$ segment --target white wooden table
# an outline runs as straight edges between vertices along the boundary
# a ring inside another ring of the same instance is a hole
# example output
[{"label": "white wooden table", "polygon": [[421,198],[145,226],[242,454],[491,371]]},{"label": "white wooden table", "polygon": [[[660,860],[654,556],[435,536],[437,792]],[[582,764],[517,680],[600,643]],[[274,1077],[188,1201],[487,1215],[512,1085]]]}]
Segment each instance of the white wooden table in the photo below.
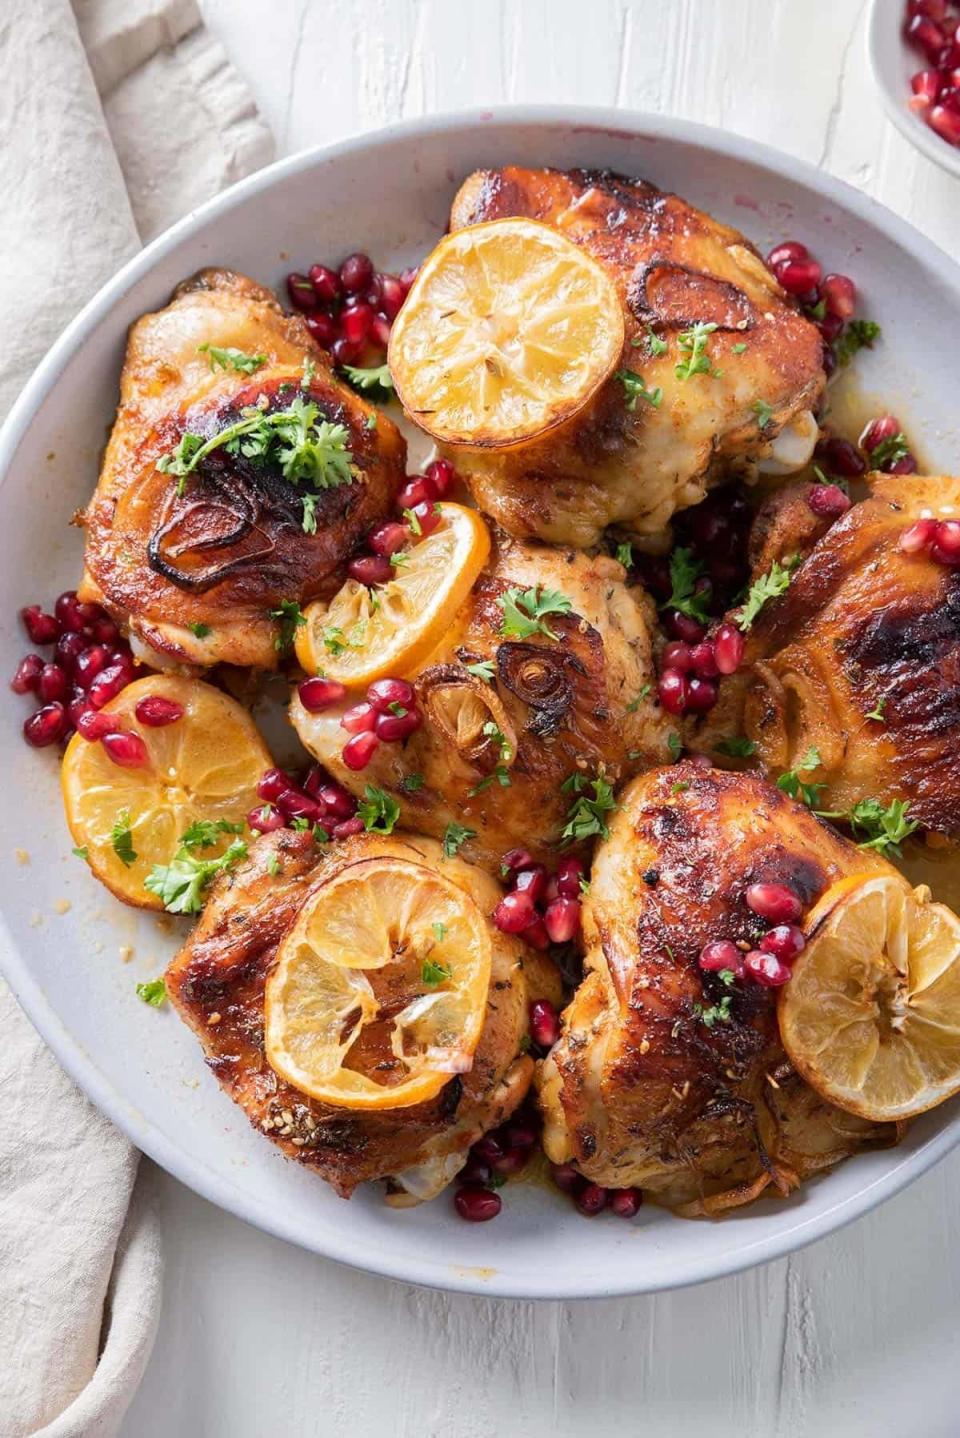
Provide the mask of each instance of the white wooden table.
[{"label": "white wooden table", "polygon": [[[124,1438],[308,1438],[362,1431],[390,1437],[607,1434],[848,1438],[954,1438],[960,1431],[960,1370],[955,1348],[960,1281],[960,1228],[957,1218],[960,1154],[878,1212],[799,1255],[730,1280],[662,1296],[584,1304],[519,1304],[434,1294],[367,1277],[297,1251],[221,1213],[164,1175],[158,1178],[167,1256],[166,1296],[159,1337],[146,1377],[123,1428]],[[283,153],[422,113],[488,103],[529,101],[610,104],[675,114],[751,135],[803,156],[880,198],[954,254],[960,254],[960,185],[914,152],[882,116],[864,58],[864,0],[412,0],[202,0],[206,16],[257,94]]]}]

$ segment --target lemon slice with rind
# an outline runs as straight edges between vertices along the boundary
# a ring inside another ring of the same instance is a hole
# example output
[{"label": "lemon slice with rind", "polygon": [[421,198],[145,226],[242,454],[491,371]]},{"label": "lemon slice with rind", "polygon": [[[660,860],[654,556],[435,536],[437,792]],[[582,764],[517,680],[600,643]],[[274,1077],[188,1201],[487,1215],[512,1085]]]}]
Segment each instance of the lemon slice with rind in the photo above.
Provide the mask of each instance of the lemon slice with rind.
[{"label": "lemon slice with rind", "polygon": [[491,967],[491,939],[487,919],[469,894],[421,863],[387,856],[359,861],[340,871],[311,895],[280,949],[265,991],[265,1047],[270,1066],[289,1084],[319,1101],[341,1107],[367,1110],[406,1107],[432,1099],[454,1074],[469,1071],[484,1024]]},{"label": "lemon slice with rind", "polygon": [[876,1122],[906,1120],[937,1105],[960,1089],[960,920],[949,908],[932,902],[925,886],[911,890],[898,875],[870,877],[855,885],[842,881],[825,895],[810,916],[808,942],[780,996],[778,1012],[782,1042],[794,1066],[819,1094],[842,1109]]},{"label": "lemon slice with rind", "polygon": [[489,555],[490,539],[486,525],[477,512],[457,504],[442,504],[440,525],[403,552],[404,559],[389,582],[372,590],[350,578],[329,602],[318,601],[308,607],[296,638],[296,656],[307,673],[320,673],[351,688],[363,687],[383,676],[408,677],[424,664],[447,634],[458,610],[466,600]]},{"label": "lemon slice with rind", "polygon": [[[99,742],[90,742],[77,733],[66,747],[60,781],[67,821],[75,843],[84,848],[91,871],[121,900],[136,907],[162,909],[162,900],[143,886],[154,864],[169,864],[183,835],[196,821],[210,821],[212,842],[196,849],[198,857],[216,858],[235,836],[225,826],[243,825],[247,812],[258,804],[256,782],[273,761],[253,721],[241,706],[209,684],[186,678],[154,674],[130,684],[101,711],[115,719],[117,729],[137,732],[146,746],[148,763],[135,769],[117,766]],[[158,728],[137,721],[136,708],[141,700],[156,695],[181,706],[182,717]]]},{"label": "lemon slice with rind", "polygon": [[565,421],[587,404],[618,364],[624,344],[623,309],[614,281],[592,256],[557,231],[536,221],[519,218],[493,221],[466,228],[444,238],[425,261],[394,324],[387,358],[400,401],[418,425],[444,444],[477,447],[509,447],[529,442]]}]

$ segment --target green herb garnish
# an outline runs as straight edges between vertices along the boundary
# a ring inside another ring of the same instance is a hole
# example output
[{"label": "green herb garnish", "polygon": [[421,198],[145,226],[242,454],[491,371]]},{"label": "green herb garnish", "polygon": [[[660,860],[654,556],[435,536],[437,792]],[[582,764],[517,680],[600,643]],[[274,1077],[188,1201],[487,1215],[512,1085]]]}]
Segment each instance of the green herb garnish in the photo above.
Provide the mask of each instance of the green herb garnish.
[{"label": "green herb garnish", "polygon": [[680,349],[686,352],[687,357],[675,364],[675,373],[678,379],[685,381],[698,374],[717,376],[720,372],[713,369],[708,354],[709,337],[717,328],[717,324],[697,322],[689,329],[680,333],[677,338]]},{"label": "green herb garnish", "polygon": [[784,594],[792,581],[794,572],[801,562],[799,554],[787,557],[782,564],[778,561],[774,560],[769,571],[758,578],[749,588],[745,602],[741,608],[737,623],[740,630],[745,633],[749,631],[760,612],[767,602]]},{"label": "green herb garnish", "polygon": [[207,354],[211,371],[219,369],[225,371],[229,369],[239,373],[252,374],[267,363],[267,356],[259,353],[251,355],[232,347],[220,347],[207,343],[198,346],[198,353]]},{"label": "green herb garnish", "polygon": [[635,412],[638,399],[643,399],[656,408],[660,407],[662,400],[662,390],[659,386],[651,390],[647,388],[642,377],[629,369],[622,369],[615,372],[614,378],[622,384],[625,396],[625,408],[630,412]]},{"label": "green herb garnish", "polygon": [[306,619],[296,601],[281,601],[279,607],[268,612],[271,619],[278,621],[279,631],[274,642],[275,649],[283,655],[292,648],[297,630],[306,624]]},{"label": "green herb garnish", "polygon": [[881,326],[873,321],[853,319],[848,324],[835,343],[834,348],[837,360],[840,365],[846,365],[858,351],[864,348],[872,348],[874,343],[881,335]]},{"label": "green herb garnish", "polygon": [[238,838],[232,842],[224,854],[216,859],[205,860],[194,857],[186,847],[181,847],[168,865],[154,865],[145,882],[145,888],[160,897],[168,912],[181,914],[196,913],[202,909],[204,891],[216,874],[229,869],[247,855],[247,844]]},{"label": "green herb garnish", "polygon": [[721,738],[715,745],[715,751],[732,758],[743,759],[751,757],[756,751],[756,744],[746,737],[733,735]]},{"label": "green herb garnish", "polygon": [[136,984],[135,989],[137,996],[148,1005],[159,1008],[165,1001],[167,996],[164,978],[160,978]]},{"label": "green herb garnish", "polygon": [[571,601],[561,593],[536,586],[525,591],[513,587],[498,599],[503,613],[500,633],[503,637],[524,638],[540,633],[553,640],[560,638],[552,631],[545,621],[544,616],[553,613],[569,613],[572,609]]},{"label": "green herb garnish", "polygon": [[454,858],[464,843],[476,836],[476,831],[451,821],[446,827],[442,842],[443,853],[445,858]]},{"label": "green herb garnish", "polygon": [[379,391],[384,394],[393,393],[395,388],[388,366],[385,362],[382,366],[366,368],[345,365],[341,367],[341,371],[352,387],[361,392],[374,391]]},{"label": "green herb garnish", "polygon": [[670,554],[669,569],[672,588],[670,597],[660,605],[661,609],[675,610],[701,624],[708,623],[708,593],[695,591],[695,584],[703,572],[703,563],[694,559],[690,548],[678,547]]},{"label": "green herb garnish", "polygon": [[603,839],[609,838],[606,816],[617,808],[611,785],[601,774],[591,779],[576,771],[561,786],[563,792],[574,795],[561,838],[568,843],[580,842],[596,835]]},{"label": "green herb garnish", "polygon": [[367,831],[383,834],[391,834],[400,815],[400,805],[382,789],[369,784],[365,787],[364,798],[358,805],[357,812]]},{"label": "green herb garnish", "polygon": [[133,846],[129,808],[120,810],[111,829],[111,844],[116,855],[126,867],[130,867],[136,860],[138,856]]},{"label": "green herb garnish", "polygon": [[791,798],[798,799],[815,810],[820,791],[825,787],[824,783],[807,783],[802,780],[801,775],[816,769],[821,765],[822,759],[819,750],[814,746],[810,746],[794,768],[781,775],[777,781],[777,787]]}]

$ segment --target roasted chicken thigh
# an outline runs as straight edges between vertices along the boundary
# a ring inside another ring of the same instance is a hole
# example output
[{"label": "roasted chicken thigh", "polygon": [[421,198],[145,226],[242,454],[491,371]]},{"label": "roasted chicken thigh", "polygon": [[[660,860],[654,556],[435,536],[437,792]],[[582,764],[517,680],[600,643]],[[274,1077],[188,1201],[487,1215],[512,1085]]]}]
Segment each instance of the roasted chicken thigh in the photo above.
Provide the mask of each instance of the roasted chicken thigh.
[{"label": "roasted chicken thigh", "polygon": [[[278,657],[276,612],[286,603],[302,603],[336,586],[350,556],[370,527],[385,515],[405,475],[405,446],[398,429],[336,379],[327,356],[312,340],[301,318],[284,315],[272,294],[246,277],[223,270],[205,270],[179,287],[167,308],[142,317],[131,329],[121,384],[120,403],[97,489],[82,519],[86,532],[85,573],[79,596],[102,603],[147,652],[148,661],[275,667]],[[260,435],[241,434],[204,454],[192,469],[191,451],[259,411],[266,422]],[[271,449],[262,442],[275,433],[278,444]]]},{"label": "roasted chicken thigh", "polygon": [[[788,425],[794,431],[783,455],[796,469],[806,462],[817,434],[812,414],[824,384],[820,334],[784,293],[744,235],[652,185],[601,171],[565,172],[507,167],[470,174],[452,204],[451,229],[519,215],[545,222],[588,250],[611,274],[621,295],[627,324],[621,369],[576,416],[541,439],[510,448],[481,450],[458,446],[450,452],[480,506],[511,534],[583,546],[593,545],[608,525],[645,537],[662,531],[675,511],[695,503],[733,467],[769,456],[772,443]],[[647,396],[633,392],[639,376]]]}]

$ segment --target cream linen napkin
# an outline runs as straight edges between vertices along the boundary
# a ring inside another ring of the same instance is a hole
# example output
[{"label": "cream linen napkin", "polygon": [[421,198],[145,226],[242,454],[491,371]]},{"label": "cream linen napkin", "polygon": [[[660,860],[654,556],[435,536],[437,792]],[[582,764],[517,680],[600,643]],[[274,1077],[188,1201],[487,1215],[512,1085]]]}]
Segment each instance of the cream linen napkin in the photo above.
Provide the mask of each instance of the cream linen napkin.
[{"label": "cream linen napkin", "polygon": [[[248,91],[203,27],[194,0],[74,0],[28,0],[0,7],[0,413],[4,414],[35,364],[71,316],[141,243],[211,194],[270,159],[272,145]],[[108,1438],[116,1432],[150,1353],[160,1304],[160,1244],[146,1161],[137,1179],[138,1153],[70,1084],[0,981],[0,1435],[4,1438]]]}]

